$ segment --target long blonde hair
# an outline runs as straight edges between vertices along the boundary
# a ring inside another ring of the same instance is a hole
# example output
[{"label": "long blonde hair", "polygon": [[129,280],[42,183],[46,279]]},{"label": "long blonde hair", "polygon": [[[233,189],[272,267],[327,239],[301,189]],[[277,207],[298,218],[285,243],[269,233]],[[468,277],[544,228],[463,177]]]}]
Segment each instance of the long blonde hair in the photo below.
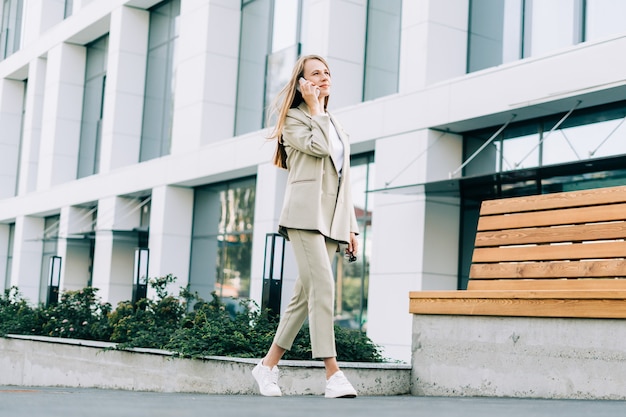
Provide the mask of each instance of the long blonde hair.
[{"label": "long blonde hair", "polygon": [[[287,157],[282,139],[282,134],[288,110],[299,106],[303,101],[303,97],[296,87],[299,85],[299,78],[304,76],[304,66],[307,61],[313,59],[319,60],[329,69],[328,63],[323,57],[316,55],[307,55],[299,58],[295,64],[293,70],[290,80],[280,91],[273,102],[269,110],[268,120],[272,120],[272,115],[277,115],[276,124],[268,139],[276,139],[276,149],[273,158],[274,165],[281,168],[287,168],[286,158]],[[328,105],[329,97],[325,96],[324,109],[326,111]]]}]

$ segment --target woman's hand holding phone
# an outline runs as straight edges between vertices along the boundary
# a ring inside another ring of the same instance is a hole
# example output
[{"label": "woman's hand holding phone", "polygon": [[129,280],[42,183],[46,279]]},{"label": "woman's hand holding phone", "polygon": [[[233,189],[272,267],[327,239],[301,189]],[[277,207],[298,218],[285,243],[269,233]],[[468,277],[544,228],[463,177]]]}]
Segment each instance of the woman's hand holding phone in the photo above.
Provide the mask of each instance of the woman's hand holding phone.
[{"label": "woman's hand holding phone", "polygon": [[[305,78],[301,77],[300,76],[298,83],[296,87],[298,91],[300,91],[303,96],[303,98],[306,93],[306,87],[304,92],[301,88],[306,85],[308,82]],[[317,98],[318,98],[320,93],[320,89],[318,87],[311,83],[311,87],[308,88],[313,88],[313,93],[316,99]]]}]

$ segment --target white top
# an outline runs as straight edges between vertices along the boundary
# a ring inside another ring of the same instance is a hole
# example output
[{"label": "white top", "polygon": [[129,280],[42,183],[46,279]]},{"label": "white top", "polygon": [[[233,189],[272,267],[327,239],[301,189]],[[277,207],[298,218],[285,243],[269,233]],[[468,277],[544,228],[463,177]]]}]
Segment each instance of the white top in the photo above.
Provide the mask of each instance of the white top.
[{"label": "white top", "polygon": [[344,146],[338,135],[337,131],[335,127],[331,122],[330,124],[329,135],[331,147],[331,157],[338,173],[340,178],[342,172],[344,157]]}]

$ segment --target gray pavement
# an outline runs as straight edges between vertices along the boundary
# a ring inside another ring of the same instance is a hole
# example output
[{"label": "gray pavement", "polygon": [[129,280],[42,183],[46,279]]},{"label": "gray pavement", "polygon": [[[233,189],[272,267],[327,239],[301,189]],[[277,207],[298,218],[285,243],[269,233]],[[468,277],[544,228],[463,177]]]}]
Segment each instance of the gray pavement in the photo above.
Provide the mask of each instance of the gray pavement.
[{"label": "gray pavement", "polygon": [[202,416],[301,417],[316,416],[394,417],[415,416],[460,417],[530,417],[539,416],[554,417],[565,416],[569,417],[588,416],[598,417],[611,416],[622,416],[626,414],[626,402],[618,401],[552,400],[488,398],[453,398],[402,396],[390,397],[359,397],[355,399],[326,399],[320,396],[295,396],[276,398],[236,395],[210,395],[122,391],[86,388],[48,388],[0,386],[0,417],[101,417],[107,416],[124,417],[197,417]]}]

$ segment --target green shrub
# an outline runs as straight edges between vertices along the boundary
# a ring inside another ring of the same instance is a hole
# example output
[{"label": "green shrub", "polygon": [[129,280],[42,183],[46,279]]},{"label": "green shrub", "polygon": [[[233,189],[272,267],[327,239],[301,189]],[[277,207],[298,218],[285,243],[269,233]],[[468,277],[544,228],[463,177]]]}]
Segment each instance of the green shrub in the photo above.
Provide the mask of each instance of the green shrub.
[{"label": "green shrub", "polygon": [[[7,290],[0,299],[0,336],[10,333],[25,334],[40,334],[51,336],[116,342],[120,349],[135,347],[166,349],[184,357],[221,356],[256,358],[263,357],[271,345],[278,324],[268,310],[259,308],[253,301],[239,302],[239,308],[231,309],[214,292],[212,301],[207,302],[183,289],[178,297],[167,294],[167,286],[175,282],[176,277],[168,276],[151,279],[149,284],[156,292],[156,299],[143,299],[134,304],[128,301],[120,302],[113,312],[110,304],[100,302],[97,296],[97,289],[89,287],[79,291],[67,291],[62,294],[58,303],[45,307],[31,308],[15,287]],[[382,362],[380,350],[364,333],[335,326],[338,361]],[[308,328],[305,324],[298,334],[290,351],[286,352],[284,359],[311,360],[311,348]],[[192,301],[196,303],[191,311],[187,311],[187,307]]]},{"label": "green shrub", "polygon": [[[212,356],[229,356],[255,358],[263,357],[272,343],[278,323],[273,319],[268,310],[261,310],[253,301],[243,302],[232,316],[214,292],[212,301],[208,303],[200,301],[195,305],[193,312],[187,315],[182,326],[174,335],[164,348],[187,357]],[[344,361],[379,362],[383,360],[379,349],[365,334],[358,330],[348,330],[335,325],[335,331],[338,359]],[[306,324],[299,332],[290,350],[285,353],[284,358],[295,360],[310,360],[312,355],[309,330]]]},{"label": "green shrub", "polygon": [[109,315],[109,323],[112,331],[110,340],[119,344],[123,348],[133,347],[156,348],[163,348],[169,341],[178,328],[185,313],[185,303],[179,299],[168,294],[166,289],[167,285],[175,282],[176,278],[171,275],[163,277],[151,279],[149,284],[156,292],[157,296],[155,300],[147,299],[141,299],[134,305],[128,301],[120,302],[115,311]]},{"label": "green shrub", "polygon": [[23,298],[17,287],[12,287],[5,290],[3,295],[0,295],[0,337],[9,333],[20,334],[29,334],[38,333],[38,322],[36,313],[30,306],[27,300]]},{"label": "green shrub", "polygon": [[81,339],[107,341],[110,337],[110,331],[108,323],[108,316],[112,306],[108,303],[102,303],[96,294],[98,289],[91,287],[87,287],[81,290],[64,292],[60,297],[58,303],[52,304],[46,307],[41,306],[35,310],[40,329],[38,333],[48,336]]}]

